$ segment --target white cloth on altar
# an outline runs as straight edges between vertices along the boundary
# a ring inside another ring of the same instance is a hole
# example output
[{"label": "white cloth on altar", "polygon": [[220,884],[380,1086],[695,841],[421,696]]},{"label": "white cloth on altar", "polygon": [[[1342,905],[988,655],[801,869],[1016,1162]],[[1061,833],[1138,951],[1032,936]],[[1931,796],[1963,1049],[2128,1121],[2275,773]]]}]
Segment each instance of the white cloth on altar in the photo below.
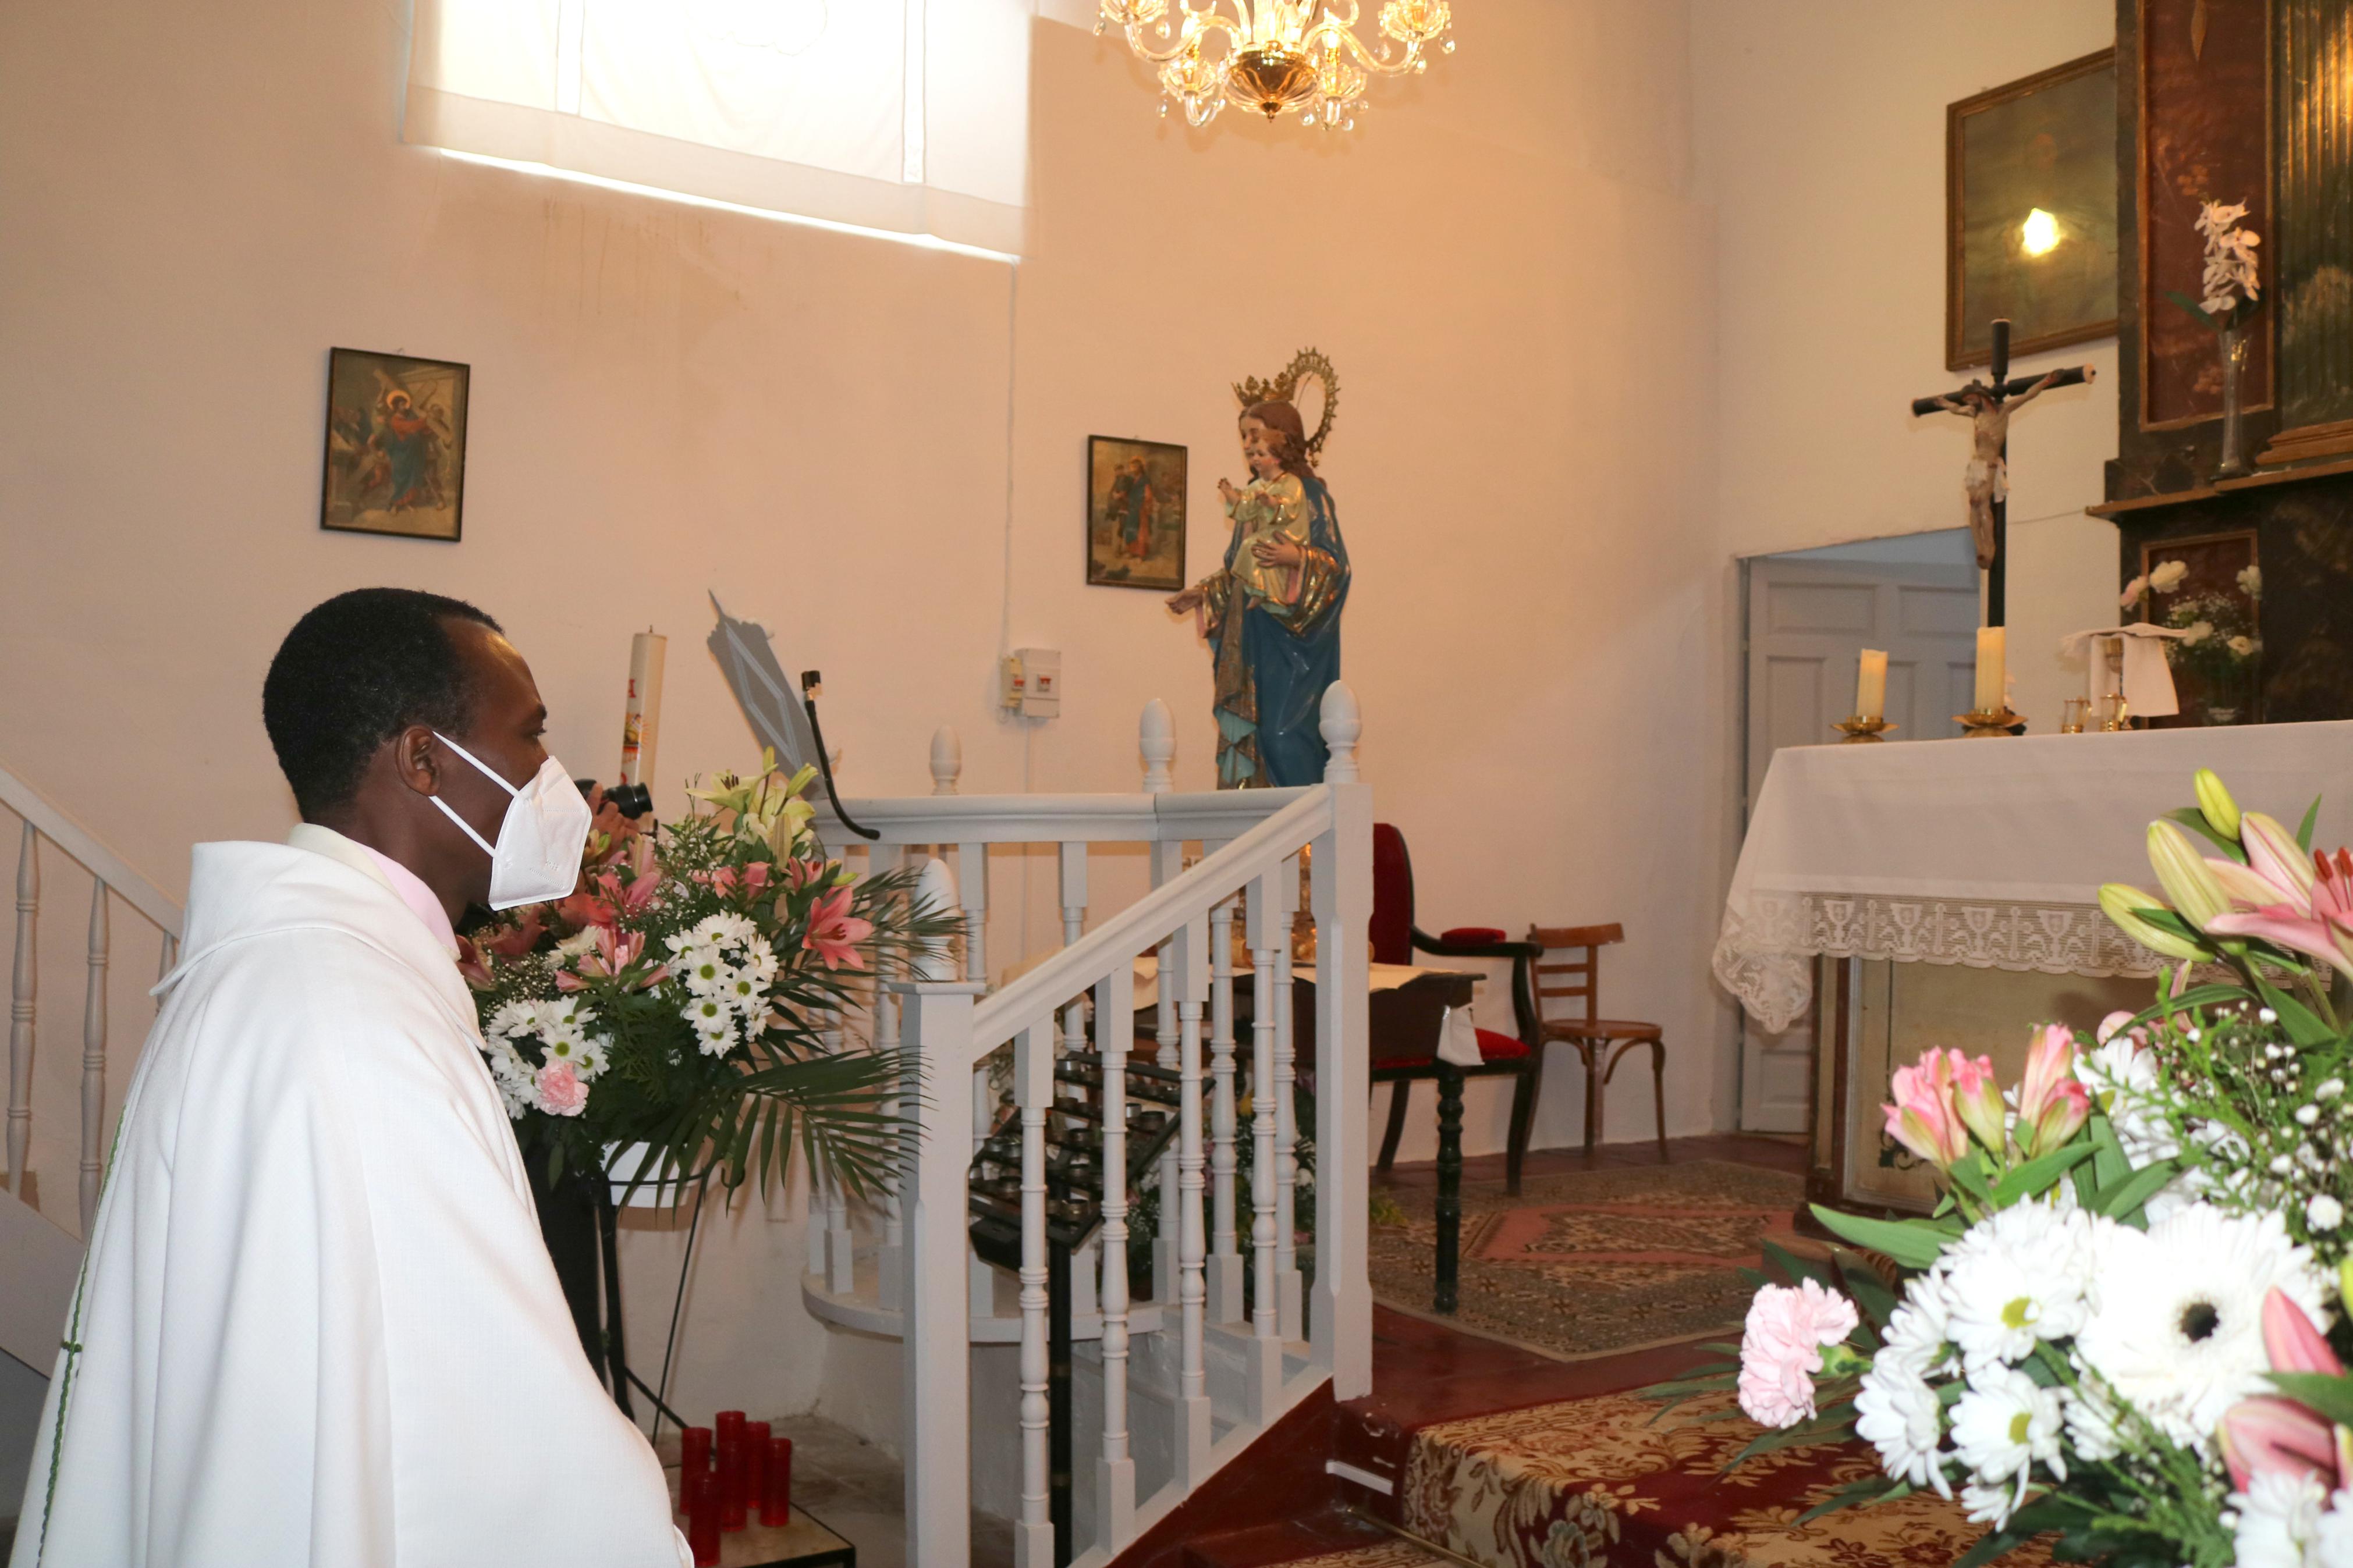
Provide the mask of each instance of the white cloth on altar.
[{"label": "white cloth on altar", "polygon": [[1767,1030],[1788,1029],[1810,1004],[1812,959],[1822,954],[2093,975],[2155,974],[2162,961],[2119,932],[2096,908],[2097,887],[2111,880],[2154,888],[2144,841],[2149,821],[2194,802],[2193,773],[2201,765],[2217,770],[2243,808],[2265,810],[2294,826],[2316,795],[2322,801],[2315,844],[2332,847],[2353,837],[2353,721],[1785,748],[1776,753],[1757,801],[1727,899],[1712,968],[1719,980]]},{"label": "white cloth on altar", "polygon": [[480,1056],[471,996],[433,936],[381,879],[332,854],[292,846],[227,842],[195,847],[182,963],[156,988],[163,1002],[132,1080],[65,1341],[43,1413],[11,1563],[17,1568],[470,1568],[481,1563],[650,1568],[691,1562],[672,1525],[662,1468],[593,1375],[544,1248],[513,1135]]},{"label": "white cloth on altar", "polygon": [[[2179,714],[2179,698],[2163,643],[2186,638],[2187,631],[2144,623],[2073,632],[2061,640],[2062,653],[2073,655],[2095,638],[2119,637],[2122,644],[2121,688],[2129,713],[2145,717],[2162,717]],[[2093,659],[2104,657],[2095,647],[2088,653]]]}]

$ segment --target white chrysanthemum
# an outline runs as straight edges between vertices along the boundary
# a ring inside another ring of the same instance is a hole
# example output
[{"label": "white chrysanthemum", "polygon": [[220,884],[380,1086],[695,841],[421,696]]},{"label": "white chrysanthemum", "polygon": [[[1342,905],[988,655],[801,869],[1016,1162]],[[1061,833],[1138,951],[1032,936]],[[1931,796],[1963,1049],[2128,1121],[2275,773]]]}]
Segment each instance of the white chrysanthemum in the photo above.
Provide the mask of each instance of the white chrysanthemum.
[{"label": "white chrysanthemum", "polygon": [[484,1032],[487,1037],[508,1040],[528,1037],[535,1034],[539,1026],[539,1017],[535,1005],[530,1002],[517,1000],[502,1004],[493,1014]]},{"label": "white chrysanthemum", "polygon": [[1971,1481],[1963,1485],[1957,1495],[1970,1521],[1983,1523],[1994,1529],[2005,1526],[2021,1501],[2017,1488],[2007,1486],[1987,1486]]},{"label": "white chrysanthemum", "polygon": [[597,944],[598,928],[591,924],[558,942],[554,951],[562,959],[575,959],[596,950]]},{"label": "white chrysanthemum", "polygon": [[2079,1211],[2067,1212],[2029,1202],[2001,1210],[1972,1227],[1947,1254],[1941,1295],[1947,1310],[1947,1336],[1957,1347],[1970,1373],[2023,1359],[2039,1341],[2068,1337],[2084,1322],[2093,1264],[2089,1217]]},{"label": "white chrysanthemum", "polygon": [[2123,1445],[2117,1427],[2120,1413],[2096,1375],[2084,1374],[2073,1388],[2063,1392],[2064,1416],[2069,1444],[2078,1458],[2090,1463],[2104,1463],[2122,1452]]},{"label": "white chrysanthemum", "polygon": [[1875,1447],[1889,1475],[1919,1486],[1930,1486],[1941,1496],[1951,1497],[1940,1447],[1942,1426],[1938,1394],[1916,1373],[1883,1354],[1862,1378],[1855,1401],[1857,1434]]},{"label": "white chrysanthemum", "polygon": [[1923,1379],[1957,1371],[1959,1363],[1949,1344],[1947,1310],[1940,1273],[1915,1283],[1903,1304],[1894,1309],[1884,1329],[1877,1363],[1896,1365]]},{"label": "white chrysanthemum", "polygon": [[539,1002],[533,1005],[537,1018],[537,1032],[543,1040],[553,1040],[560,1037],[576,1043],[585,1040],[593,1015],[587,1003],[575,995]]},{"label": "white chrysanthemum", "polygon": [[2229,1503],[2238,1515],[2234,1538],[2236,1568],[2306,1568],[2327,1562],[2316,1552],[2322,1510],[2327,1495],[2323,1483],[2311,1474],[2273,1469],[2252,1476],[2245,1490],[2231,1494]]},{"label": "white chrysanthemum", "polygon": [[[485,1032],[485,1058],[509,1118],[518,1119],[536,1103],[536,1086],[533,1069],[524,1062],[506,1035]],[[528,1006],[524,1004],[508,1005],[512,1006]]]},{"label": "white chrysanthemum", "polygon": [[2095,1222],[2094,1250],[2097,1268],[2091,1314],[2075,1339],[2077,1353],[2119,1399],[2130,1405],[2176,1441],[2205,1450],[2223,1414],[2236,1400],[2264,1390],[2268,1361],[2262,1338],[2261,1311],[2268,1291],[2276,1286],[2317,1321],[2322,1311],[2324,1279],[2306,1249],[2292,1244],[2278,1213],[2233,1215],[2203,1203],[2184,1207],[2142,1232],[2105,1219]]},{"label": "white chrysanthemum", "polygon": [[725,952],[714,944],[698,942],[683,948],[669,965],[672,975],[681,981],[691,994],[702,998],[723,994],[732,969]]},{"label": "white chrysanthemum", "polygon": [[1996,1366],[1974,1376],[1952,1412],[1955,1447],[1980,1483],[1989,1485],[2015,1479],[2021,1491],[2034,1461],[2042,1461],[2063,1481],[2065,1475],[2063,1441],[2063,1415],[2059,1390],[2038,1386],[2030,1376],[2018,1369]]},{"label": "white chrysanthemum", "polygon": [[2094,1049],[2078,1054],[2073,1072],[2092,1094],[2095,1104],[2109,1119],[2126,1159],[2137,1168],[2178,1156],[2180,1152],[2158,1110],[2160,1079],[2153,1053],[2139,1048],[2129,1034],[2118,1031]]},{"label": "white chrysanthemum", "polygon": [[760,944],[758,927],[748,916],[731,911],[723,911],[707,917],[694,927],[691,933],[697,945],[710,945],[733,953]]},{"label": "white chrysanthemum", "polygon": [[575,1048],[570,1058],[580,1079],[585,1082],[593,1082],[608,1066],[611,1041],[609,1036],[596,1035],[588,1037]]},{"label": "white chrysanthemum", "polygon": [[2331,1499],[2328,1510],[2322,1514],[2317,1521],[2313,1553],[2318,1568],[2353,1568],[2353,1489],[2337,1490]]}]

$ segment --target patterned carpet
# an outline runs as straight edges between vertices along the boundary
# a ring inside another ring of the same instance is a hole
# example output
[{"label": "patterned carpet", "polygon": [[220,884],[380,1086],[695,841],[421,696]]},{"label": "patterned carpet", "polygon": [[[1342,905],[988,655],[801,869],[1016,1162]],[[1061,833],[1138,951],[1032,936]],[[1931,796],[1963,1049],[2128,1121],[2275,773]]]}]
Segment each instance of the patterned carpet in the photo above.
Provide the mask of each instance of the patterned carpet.
[{"label": "patterned carpet", "polygon": [[[1799,1175],[1725,1162],[1697,1161],[1666,1166],[1625,1168],[1526,1178],[1520,1197],[1506,1196],[1501,1181],[1463,1183],[1460,1308],[1451,1323],[1568,1361],[1737,1331],[1752,1293],[1736,1270],[1757,1263],[1762,1238],[1791,1244],[1790,1218],[1803,1193]],[[1403,1225],[1376,1225],[1371,1235],[1371,1281],[1377,1299],[1401,1310],[1428,1315],[1434,1284],[1435,1222],[1432,1189],[1385,1189],[1407,1215]]]},{"label": "patterned carpet", "polygon": [[[1399,1506],[1404,1529],[1491,1568],[1946,1568],[1982,1534],[1956,1504],[1921,1495],[1864,1510],[1841,1510],[1800,1527],[1797,1516],[1843,1483],[1877,1470],[1868,1450],[1834,1445],[1792,1447],[1756,1457],[1726,1475],[1723,1468],[1757,1432],[1746,1420],[1705,1418],[1730,1406],[1729,1398],[1692,1402],[1653,1423],[1659,1405],[1631,1394],[1614,1394],[1434,1425],[1414,1433]],[[2051,1559],[2038,1545],[2000,1558],[2001,1568],[2044,1568]]]},{"label": "patterned carpet", "polygon": [[1434,1555],[1409,1542],[1396,1542],[1304,1559],[1283,1564],[1281,1568],[1452,1568],[1447,1560]]}]

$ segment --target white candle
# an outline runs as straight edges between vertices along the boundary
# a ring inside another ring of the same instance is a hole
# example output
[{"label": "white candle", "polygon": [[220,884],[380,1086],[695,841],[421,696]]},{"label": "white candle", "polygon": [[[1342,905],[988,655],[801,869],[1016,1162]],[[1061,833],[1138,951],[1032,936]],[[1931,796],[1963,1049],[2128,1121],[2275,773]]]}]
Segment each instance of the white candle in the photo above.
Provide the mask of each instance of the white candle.
[{"label": "white candle", "polygon": [[2004,709],[2006,689],[2005,668],[2005,628],[1988,626],[1978,630],[1974,695],[1974,707],[1979,712],[1995,712]]},{"label": "white candle", "polygon": [[654,771],[661,687],[667,638],[650,630],[633,636],[619,773],[622,784],[640,784]]},{"label": "white candle", "polygon": [[1858,717],[1868,720],[1883,718],[1888,656],[1886,651],[1866,648],[1861,650],[1855,710]]}]

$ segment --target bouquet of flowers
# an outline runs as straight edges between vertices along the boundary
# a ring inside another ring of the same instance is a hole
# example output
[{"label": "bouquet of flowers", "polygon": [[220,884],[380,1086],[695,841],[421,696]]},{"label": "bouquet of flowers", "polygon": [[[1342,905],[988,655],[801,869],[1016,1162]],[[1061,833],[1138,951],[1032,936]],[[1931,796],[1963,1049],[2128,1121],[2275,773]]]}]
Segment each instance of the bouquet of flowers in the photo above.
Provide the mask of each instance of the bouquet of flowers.
[{"label": "bouquet of flowers", "polygon": [[2218,333],[2241,325],[2258,307],[2260,289],[2255,248],[2261,237],[2241,226],[2249,210],[2245,204],[2225,204],[2205,201],[2195,225],[2204,240],[2201,299],[2194,302],[2180,292],[2168,290],[2168,299]]},{"label": "bouquet of flowers", "polygon": [[2113,883],[2100,896],[2109,917],[2157,952],[2181,962],[2144,1013],[2110,1016],[2089,1042],[2057,1024],[2035,1031],[2021,1082],[2005,1089],[1988,1059],[1938,1047],[1894,1075],[1886,1130],[1939,1173],[1940,1203],[1930,1217],[1887,1221],[1814,1209],[1822,1225],[1889,1265],[1836,1249],[1826,1265],[1767,1249],[1782,1283],[1760,1280],[1736,1360],[1658,1392],[1672,1399],[1731,1385],[1745,1414],[1768,1429],[1741,1454],[1854,1436],[1873,1446],[1884,1472],[1845,1487],[1808,1515],[1927,1489],[1958,1500],[1989,1531],[1959,1565],[1974,1568],[2041,1532],[2057,1532],[2056,1557],[2126,1568],[2353,1568],[2353,1342],[2342,1315],[2353,1281],[2345,1220],[2353,1192],[2346,1095],[2353,1043],[2333,1012],[2331,980],[2353,970],[2353,854],[2310,855],[2311,813],[2296,835],[2261,812],[2242,813],[2218,778],[2200,773],[2197,806],[2150,825],[2150,855],[2166,898]]},{"label": "bouquet of flowers", "polygon": [[634,1179],[647,1182],[714,1168],[727,1185],[780,1172],[797,1131],[811,1165],[863,1192],[886,1173],[902,1121],[888,1102],[913,1093],[914,1063],[902,1055],[842,1050],[837,1034],[855,982],[881,955],[944,942],[959,925],[950,913],[911,905],[912,872],[858,879],[826,855],[808,825],[813,810],[802,795],[816,770],[781,776],[770,753],[754,776],[723,773],[689,795],[697,804],[687,817],[648,835],[599,797],[578,890],[563,901],[511,911],[461,942],[460,970],[474,989],[489,1064],[525,1149],[545,1152],[551,1184],[565,1171],[602,1171],[616,1146],[648,1145]]}]

